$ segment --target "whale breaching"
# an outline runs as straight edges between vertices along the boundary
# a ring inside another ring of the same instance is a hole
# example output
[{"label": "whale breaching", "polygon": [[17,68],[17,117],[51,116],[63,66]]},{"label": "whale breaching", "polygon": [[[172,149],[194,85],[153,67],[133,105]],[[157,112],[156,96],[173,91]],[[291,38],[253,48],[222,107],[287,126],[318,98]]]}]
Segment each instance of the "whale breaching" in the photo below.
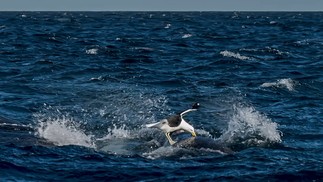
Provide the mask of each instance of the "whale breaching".
[{"label": "whale breaching", "polygon": [[148,124],[147,123],[146,127],[151,128],[158,128],[162,130],[165,134],[171,146],[172,145],[176,143],[176,142],[172,140],[172,139],[170,136],[171,133],[180,130],[184,130],[192,134],[193,137],[196,137],[196,134],[194,129],[193,126],[192,126],[183,119],[183,115],[187,113],[192,111],[196,111],[200,105],[199,103],[195,103],[192,107],[191,109],[188,109],[175,115],[169,117],[165,119],[163,119],[156,123]]}]

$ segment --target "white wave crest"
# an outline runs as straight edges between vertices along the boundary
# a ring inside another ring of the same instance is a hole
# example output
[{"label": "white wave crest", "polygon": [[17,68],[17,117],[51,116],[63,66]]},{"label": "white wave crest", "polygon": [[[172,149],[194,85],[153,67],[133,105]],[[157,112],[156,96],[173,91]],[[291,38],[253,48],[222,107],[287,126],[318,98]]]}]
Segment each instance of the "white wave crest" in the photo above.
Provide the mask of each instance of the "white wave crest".
[{"label": "white wave crest", "polygon": [[192,34],[185,34],[181,37],[184,39],[187,38],[192,37]]},{"label": "white wave crest", "polygon": [[42,115],[40,118],[39,116],[39,121],[36,134],[40,137],[58,146],[73,145],[85,146],[86,147],[94,148],[94,144],[92,140],[93,135],[87,135],[83,130],[79,129],[79,125],[71,118],[62,117],[60,118],[52,118],[50,117],[42,121]]},{"label": "white wave crest", "polygon": [[277,129],[278,127],[277,123],[271,121],[271,119],[257,111],[252,107],[243,106],[240,104],[238,105],[234,105],[233,109],[234,111],[228,125],[228,129],[220,136],[220,139],[225,142],[232,143],[239,141],[243,144],[254,144],[259,145],[269,143],[281,143],[281,132]]},{"label": "white wave crest", "polygon": [[294,91],[295,87],[297,84],[297,82],[292,80],[293,79],[288,78],[286,79],[280,79],[275,82],[273,82],[263,83],[263,84],[259,86],[262,87],[271,87],[286,88],[290,91]]},{"label": "white wave crest", "polygon": [[99,54],[98,53],[98,49],[97,48],[94,48],[86,50],[86,54],[95,55]]},{"label": "white wave crest", "polygon": [[224,50],[226,51],[221,51],[220,54],[225,57],[231,57],[242,60],[251,60],[251,58],[246,56],[240,55],[239,53],[235,53],[230,51]]},{"label": "white wave crest", "polygon": [[277,24],[277,22],[275,21],[270,21],[270,24]]},{"label": "white wave crest", "polygon": [[167,29],[171,27],[171,24],[165,24],[167,25],[163,28]]}]

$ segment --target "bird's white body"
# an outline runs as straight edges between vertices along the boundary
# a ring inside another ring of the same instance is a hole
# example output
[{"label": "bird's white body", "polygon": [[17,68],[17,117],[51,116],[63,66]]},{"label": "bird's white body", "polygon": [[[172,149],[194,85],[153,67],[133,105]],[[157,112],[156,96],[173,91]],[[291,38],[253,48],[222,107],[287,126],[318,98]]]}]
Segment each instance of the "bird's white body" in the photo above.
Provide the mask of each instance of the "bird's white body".
[{"label": "bird's white body", "polygon": [[[175,144],[176,142],[171,139],[170,134],[171,133],[175,131],[182,130],[184,130],[191,133],[194,138],[196,135],[193,126],[192,126],[186,122],[183,118],[183,115],[187,113],[192,111],[196,111],[196,109],[189,109],[182,112],[178,115],[176,115],[167,119],[163,119],[156,123],[148,124],[147,123],[146,127],[151,128],[158,128],[162,130],[165,134],[168,140],[171,145]],[[178,125],[175,124],[178,123]],[[176,126],[173,126],[174,125]]]},{"label": "bird's white body", "polygon": [[179,130],[183,130],[187,131],[191,133],[193,130],[194,132],[194,128],[183,119],[184,120],[182,120],[180,125],[176,127],[171,127],[166,123],[164,122],[167,122],[167,119],[162,119],[162,120],[156,123],[148,124],[147,123],[146,127],[151,128],[157,128],[161,129],[164,133],[169,133]]},{"label": "bird's white body", "polygon": [[188,131],[189,132],[194,136],[196,136],[194,129],[194,128],[183,119],[181,121],[180,125],[179,125],[175,127],[170,127],[168,124],[168,123],[167,119],[162,119],[162,120],[156,123],[151,124],[147,124],[146,127],[151,128],[158,128],[162,130],[165,134],[171,145],[175,144],[176,142],[171,139],[170,134],[171,133],[175,131],[182,130]]}]

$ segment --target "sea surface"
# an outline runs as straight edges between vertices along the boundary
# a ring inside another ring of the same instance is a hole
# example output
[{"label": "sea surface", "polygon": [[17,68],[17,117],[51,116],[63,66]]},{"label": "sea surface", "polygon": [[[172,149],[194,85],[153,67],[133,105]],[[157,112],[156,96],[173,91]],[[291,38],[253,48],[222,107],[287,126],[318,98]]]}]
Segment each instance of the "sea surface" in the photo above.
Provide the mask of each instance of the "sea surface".
[{"label": "sea surface", "polygon": [[[0,12],[0,181],[192,181],[323,181],[323,12],[317,12],[32,12]],[[195,128],[198,137],[220,142],[235,153],[226,153],[217,149],[190,147],[186,148],[170,146],[161,130],[144,127],[148,124],[153,123],[191,107],[197,101],[201,106],[197,111],[189,113],[183,118]]]}]

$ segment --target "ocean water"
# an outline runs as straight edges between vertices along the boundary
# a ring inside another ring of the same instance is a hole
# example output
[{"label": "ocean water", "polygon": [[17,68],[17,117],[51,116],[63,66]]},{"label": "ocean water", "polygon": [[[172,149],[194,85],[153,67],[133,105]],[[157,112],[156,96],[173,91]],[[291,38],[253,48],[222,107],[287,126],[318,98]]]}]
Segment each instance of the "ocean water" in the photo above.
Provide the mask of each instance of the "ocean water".
[{"label": "ocean water", "polygon": [[[0,181],[167,181],[172,180],[185,181],[323,181],[323,12],[283,12],[124,12],[0,12]],[[198,137],[220,142],[235,152],[230,154],[209,148],[185,148],[169,146],[163,133],[156,129],[145,128],[145,124],[152,123],[188,108],[197,101],[202,105],[198,111],[187,114],[185,118],[196,129]]]}]

